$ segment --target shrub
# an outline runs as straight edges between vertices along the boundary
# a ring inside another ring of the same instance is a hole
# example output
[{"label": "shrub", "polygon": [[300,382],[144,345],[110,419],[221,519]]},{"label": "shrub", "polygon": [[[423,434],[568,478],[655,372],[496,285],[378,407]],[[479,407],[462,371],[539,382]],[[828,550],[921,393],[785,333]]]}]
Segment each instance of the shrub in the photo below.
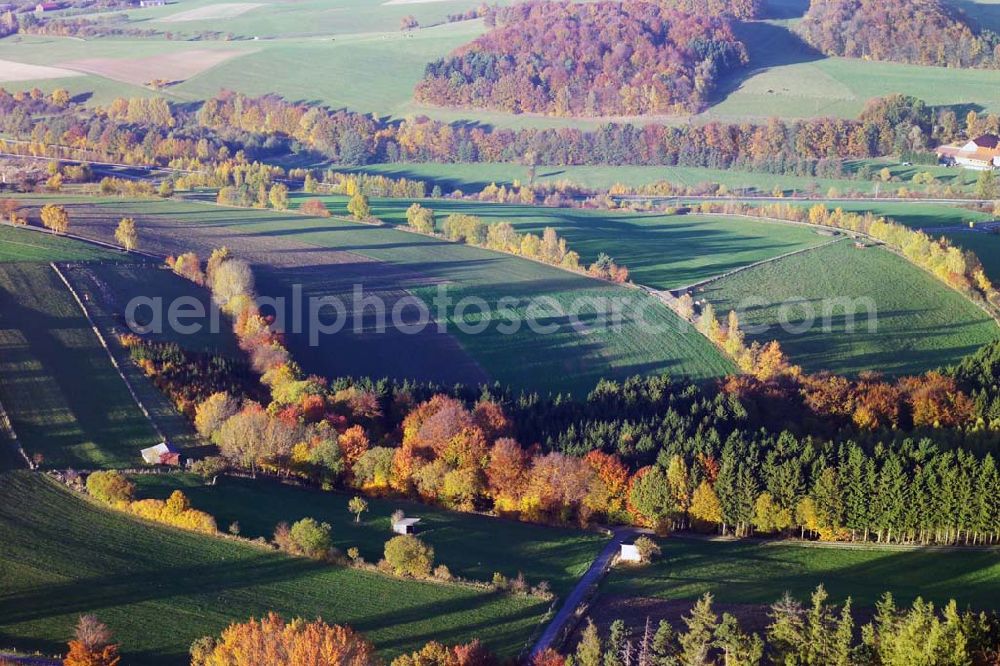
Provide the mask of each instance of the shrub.
[{"label": "shrub", "polygon": [[123,502],[129,502],[133,499],[135,492],[135,484],[116,471],[100,471],[89,474],[86,484],[88,493],[97,499],[112,504],[117,504]]},{"label": "shrub", "polygon": [[409,535],[400,535],[389,540],[385,545],[384,556],[388,564],[397,575],[409,575],[415,577],[427,577],[431,572],[434,556],[434,549],[416,537]]},{"label": "shrub", "polygon": [[661,550],[658,544],[652,539],[647,536],[641,536],[636,539],[635,544],[637,550],[643,562],[650,562],[661,554]]},{"label": "shrub", "polygon": [[291,526],[289,533],[290,540],[295,554],[299,554],[316,559],[326,559],[330,554],[332,548],[331,527],[328,523],[320,523],[312,518],[305,518],[298,521]]},{"label": "shrub", "polygon": [[331,217],[331,213],[321,199],[311,199],[304,202],[300,207],[300,212],[306,215],[326,218]]}]

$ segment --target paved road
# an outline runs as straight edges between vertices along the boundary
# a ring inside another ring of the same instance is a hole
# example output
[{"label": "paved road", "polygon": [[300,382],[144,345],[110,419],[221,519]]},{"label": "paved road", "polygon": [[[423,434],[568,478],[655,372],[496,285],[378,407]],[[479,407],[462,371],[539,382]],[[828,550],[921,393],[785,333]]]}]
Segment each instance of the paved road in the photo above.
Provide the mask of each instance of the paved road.
[{"label": "paved road", "polygon": [[552,643],[564,627],[572,618],[576,609],[585,598],[592,586],[600,581],[607,573],[614,557],[620,550],[621,544],[634,538],[641,530],[633,528],[619,528],[614,531],[614,536],[598,556],[568,596],[562,606],[546,628],[531,650],[531,658],[550,647]]},{"label": "paved road", "polygon": [[922,198],[896,197],[892,196],[828,197],[822,195],[777,197],[762,195],[714,195],[612,195],[612,199],[621,202],[673,202],[696,201],[723,202],[754,202],[777,203],[812,202],[875,203],[900,203],[923,204],[931,203],[940,204],[991,204],[995,201],[991,199],[963,198]]},{"label": "paved road", "polygon": [[22,664],[28,666],[60,666],[63,662],[60,660],[43,657],[18,655],[0,652],[0,660],[17,664]]}]

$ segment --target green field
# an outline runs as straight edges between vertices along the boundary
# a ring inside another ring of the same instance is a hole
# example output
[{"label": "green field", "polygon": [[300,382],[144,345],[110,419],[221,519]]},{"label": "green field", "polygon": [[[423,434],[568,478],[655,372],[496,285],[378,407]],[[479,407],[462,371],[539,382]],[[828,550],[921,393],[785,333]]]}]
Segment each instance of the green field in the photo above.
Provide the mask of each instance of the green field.
[{"label": "green field", "polygon": [[170,475],[136,477],[140,495],[165,498],[176,488],[182,489],[195,506],[214,515],[222,530],[238,520],[241,536],[271,538],[278,521],[292,523],[306,516],[332,524],[334,545],[343,552],[356,546],[368,562],[376,562],[382,557],[384,543],[392,536],[390,518],[393,511],[403,509],[408,516],[420,518],[419,537],[435,548],[435,561],[447,565],[453,574],[471,579],[489,581],[497,570],[510,578],[522,571],[531,585],[547,580],[558,595],[566,594],[586,570],[607,539],[592,532],[554,528],[443,510],[407,501],[368,498],[369,508],[358,524],[346,508],[350,495],[293,487],[262,479],[256,481],[223,477],[213,486],[207,486],[198,477]]},{"label": "green field", "polygon": [[916,96],[931,105],[972,105],[995,113],[1000,107],[1000,72],[987,70],[961,70],[823,56],[813,51],[787,29],[795,22],[769,21],[741,24],[737,33],[749,47],[751,62],[749,71],[723,82],[719,101],[701,116],[705,118],[728,120],[748,117],[762,119],[774,116],[797,118],[823,116],[856,117],[869,99],[891,93],[901,93]]},{"label": "green field", "polygon": [[955,245],[974,252],[981,261],[988,276],[994,284],[1000,284],[1000,235],[980,233],[957,232],[946,235]]},{"label": "green field", "polygon": [[[894,254],[877,247],[858,249],[846,241],[744,271],[706,286],[696,297],[710,300],[722,317],[731,309],[738,310],[742,325],[753,333],[749,337],[763,341],[778,339],[790,359],[808,371],[827,370],[843,374],[855,374],[863,370],[874,370],[892,375],[920,372],[953,363],[1000,336],[996,323],[966,298]],[[855,312],[853,325],[847,311]],[[784,319],[790,327],[779,326]]]},{"label": "green field", "polygon": [[[488,222],[509,221],[519,232],[541,234],[545,227],[553,227],[567,242],[569,248],[578,252],[584,265],[592,263],[602,251],[629,267],[631,281],[659,289],[671,289],[715,276],[735,268],[829,241],[829,237],[821,236],[810,228],[749,219],[718,216],[669,216],[607,211],[600,211],[444,200],[427,200],[422,204],[434,209],[439,227],[447,215],[457,213],[476,215]],[[406,210],[412,201],[401,199],[378,199],[371,202],[373,214],[383,221],[395,225],[406,225]],[[336,214],[346,215],[347,197],[321,197]],[[300,201],[315,197],[304,195],[295,199]]]},{"label": "green field", "polygon": [[[673,166],[543,166],[536,168],[535,183],[551,183],[566,181],[592,189],[606,189],[618,183],[636,187],[664,180],[679,186],[694,187],[704,184],[723,184],[732,191],[750,189],[770,195],[777,187],[787,196],[809,192],[826,195],[832,187],[838,189],[843,196],[852,191],[872,195],[877,192],[890,195],[903,185],[919,192],[924,188],[908,183],[916,173],[930,171],[941,184],[948,184],[962,190],[969,190],[975,182],[975,172],[940,166],[914,165],[908,166],[889,160],[874,159],[845,161],[846,176],[868,163],[876,171],[888,166],[892,175],[901,182],[885,183],[847,178],[817,178],[789,175],[778,175],[744,170]],[[515,180],[525,184],[529,178],[528,167],[511,163],[383,163],[366,165],[355,170],[395,177],[405,177],[440,185],[446,195],[458,188],[466,193],[478,192],[491,183],[510,185]]]},{"label": "green field", "polygon": [[[321,335],[316,346],[309,344],[307,333],[288,335],[294,357],[309,371],[331,376],[368,375],[473,383],[488,378],[514,387],[542,391],[589,391],[599,378],[666,372],[701,379],[723,375],[733,367],[716,349],[661,304],[638,290],[622,288],[520,258],[391,229],[333,219],[312,219],[290,212],[237,210],[191,202],[76,198],[64,196],[55,199],[68,206],[77,233],[103,239],[112,238],[115,221],[125,214],[137,217],[145,248],[168,255],[194,249],[204,258],[213,247],[224,243],[258,267],[258,287],[265,295],[290,297],[296,284],[302,286],[303,298],[337,296],[354,313],[354,285],[386,300],[386,321],[391,324],[390,311],[405,295],[415,295],[430,304],[442,289],[452,302],[440,312],[436,304],[428,306],[437,321],[447,321],[447,335],[432,326],[413,336],[389,324],[385,333],[371,333],[367,320],[347,316],[344,329],[333,335]],[[460,312],[457,304],[466,296],[484,300],[496,315],[481,334],[458,330],[457,321],[475,323],[479,307]],[[616,306],[623,312],[617,324],[579,330],[596,322],[595,298],[599,309]],[[538,303],[540,295],[553,299]],[[570,314],[579,309],[578,322]],[[544,330],[555,323],[556,331]]]},{"label": "green field", "polygon": [[67,238],[21,229],[0,223],[0,263],[9,262],[91,261],[121,260],[122,254],[110,250],[106,250]]},{"label": "green field", "polygon": [[[189,351],[214,353],[240,359],[243,353],[238,346],[230,318],[219,313],[217,326],[213,328],[205,321],[198,331],[187,332],[174,329],[169,323],[171,305],[175,304],[179,311],[186,302],[207,312],[213,307],[210,292],[177,275],[164,266],[145,264],[113,264],[104,263],[73,266],[67,272],[78,291],[89,294],[96,308],[109,317],[108,326],[120,325],[116,316],[123,314],[131,302],[142,303],[135,311],[136,323],[156,328],[143,336],[153,342],[174,343]],[[153,319],[152,307],[161,314],[159,326]],[[157,301],[147,307],[148,301]]]},{"label": "green field", "polygon": [[12,263],[0,266],[0,401],[5,406],[23,446],[30,455],[41,454],[47,467],[111,467],[131,464],[139,459],[138,449],[158,443],[155,432],[137,407],[70,293],[48,265]]},{"label": "green field", "polygon": [[386,659],[417,648],[432,638],[450,644],[479,638],[506,657],[516,656],[534,632],[548,604],[536,599],[501,596],[458,587],[408,581],[286,557],[253,547],[140,522],[87,502],[42,476],[10,472],[0,480],[0,645],[51,653],[62,651],[80,613],[93,613],[109,625],[124,654],[123,663],[159,665],[188,663],[188,645],[199,636],[219,633],[227,624],[274,610],[285,615],[349,624],[369,636]]},{"label": "green field", "polygon": [[872,607],[884,591],[891,591],[899,605],[909,605],[918,595],[941,606],[954,597],[962,608],[967,605],[981,609],[995,609],[1000,595],[1000,565],[995,552],[987,550],[956,552],[919,550],[855,549],[832,547],[815,547],[763,542],[716,542],[679,538],[660,540],[663,556],[659,561],[646,567],[615,569],[602,588],[602,593],[610,595],[657,597],[672,600],[694,599],[710,591],[717,602],[767,604],[777,601],[785,590],[805,601],[818,584],[823,584],[835,603],[851,596],[855,607]]}]

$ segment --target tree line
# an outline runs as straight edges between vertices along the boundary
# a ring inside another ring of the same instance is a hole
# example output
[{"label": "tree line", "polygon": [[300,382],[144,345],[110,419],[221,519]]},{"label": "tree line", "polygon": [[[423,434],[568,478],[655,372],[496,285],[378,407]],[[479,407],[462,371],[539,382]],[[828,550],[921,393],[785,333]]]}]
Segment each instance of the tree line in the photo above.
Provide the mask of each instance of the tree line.
[{"label": "tree line", "polygon": [[738,617],[728,612],[717,614],[712,594],[704,594],[675,625],[662,618],[655,624],[648,619],[644,628],[630,627],[620,620],[613,621],[604,637],[592,621],[588,621],[574,650],[564,655],[552,652],[539,659],[545,666],[684,666],[742,666],[808,664],[831,666],[888,666],[906,664],[985,666],[998,658],[997,632],[1000,628],[994,615],[959,610],[954,600],[939,608],[919,598],[908,608],[898,606],[891,594],[884,594],[876,605],[874,618],[859,627],[855,621],[850,597],[841,607],[830,603],[827,591],[819,585],[806,606],[786,594],[767,609],[767,625],[763,635],[744,630]]},{"label": "tree line", "polygon": [[935,141],[948,141],[966,131],[998,123],[996,116],[978,116],[964,129],[951,109],[932,113],[921,100],[897,95],[871,103],[857,120],[823,118],[789,121],[773,119],[761,124],[645,125],[606,123],[595,129],[561,128],[502,129],[444,123],[420,117],[398,121],[375,119],[371,116],[287,101],[275,96],[253,98],[227,92],[205,101],[197,111],[159,101],[116,100],[106,109],[89,110],[68,101],[66,108],[53,104],[42,95],[0,92],[0,128],[26,143],[0,142],[3,151],[54,157],[79,158],[165,166],[197,172],[179,176],[190,186],[231,184],[224,170],[296,152],[312,152],[347,165],[361,165],[371,162],[497,162],[562,165],[610,164],[679,165],[727,168],[734,166],[773,169],[781,161],[785,170],[804,160],[871,157],[909,150],[924,150]]}]

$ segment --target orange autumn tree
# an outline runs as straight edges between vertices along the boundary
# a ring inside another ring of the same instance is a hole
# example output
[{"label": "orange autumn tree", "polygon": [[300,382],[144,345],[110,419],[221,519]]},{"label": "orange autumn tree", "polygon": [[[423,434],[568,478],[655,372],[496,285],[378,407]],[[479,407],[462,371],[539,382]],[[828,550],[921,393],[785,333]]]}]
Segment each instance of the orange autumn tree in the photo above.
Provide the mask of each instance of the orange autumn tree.
[{"label": "orange autumn tree", "polygon": [[512,511],[516,510],[526,489],[530,455],[512,438],[501,438],[496,441],[490,451],[488,464],[485,471],[488,489],[494,500],[495,507],[500,511]]},{"label": "orange autumn tree", "polygon": [[401,655],[392,661],[391,666],[495,666],[499,663],[497,659],[478,639],[466,644],[449,647],[432,640],[419,650],[411,654]]},{"label": "orange autumn tree", "polygon": [[327,624],[320,619],[310,622],[300,619],[295,619],[287,623],[278,615],[272,612],[260,620],[252,619],[243,623],[234,623],[224,630],[219,638],[206,637],[195,642],[191,650],[193,666],[259,666],[263,664],[306,666],[326,666],[330,664],[341,666],[377,666],[380,662],[376,655],[374,646],[363,636],[348,626]]},{"label": "orange autumn tree", "polygon": [[368,437],[363,428],[359,425],[354,425],[343,432],[338,439],[338,444],[347,466],[351,468],[356,462],[370,447],[370,442]]},{"label": "orange autumn tree", "polygon": [[63,661],[64,666],[118,666],[121,658],[118,652],[118,646],[111,643],[111,633],[107,626],[101,622],[93,615],[81,615],[76,626],[73,640],[69,641],[68,646],[69,650]]},{"label": "orange autumn tree", "polygon": [[593,450],[584,457],[584,463],[594,472],[596,479],[591,485],[591,490],[585,501],[592,510],[603,514],[610,519],[627,519],[626,508],[626,503],[629,479],[629,473],[627,468],[617,456],[604,453],[598,450]]}]

